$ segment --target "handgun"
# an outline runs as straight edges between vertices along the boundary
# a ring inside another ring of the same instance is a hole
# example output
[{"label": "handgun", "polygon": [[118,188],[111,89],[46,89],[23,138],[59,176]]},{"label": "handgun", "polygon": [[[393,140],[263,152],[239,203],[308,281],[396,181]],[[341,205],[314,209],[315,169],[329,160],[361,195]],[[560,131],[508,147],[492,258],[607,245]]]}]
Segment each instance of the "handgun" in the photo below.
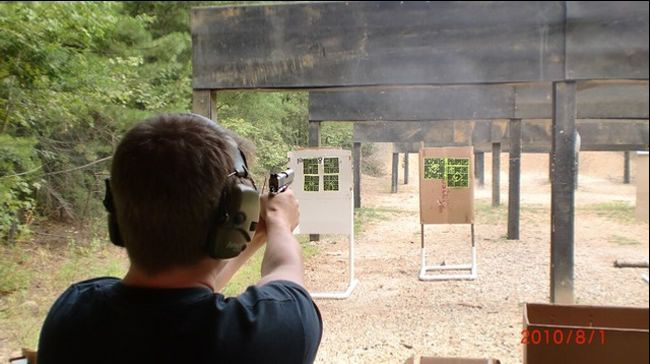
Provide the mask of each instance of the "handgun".
[{"label": "handgun", "polygon": [[291,169],[286,169],[285,171],[278,173],[271,174],[269,180],[269,191],[271,195],[274,195],[282,192],[286,190],[293,181],[294,179],[294,171]]}]

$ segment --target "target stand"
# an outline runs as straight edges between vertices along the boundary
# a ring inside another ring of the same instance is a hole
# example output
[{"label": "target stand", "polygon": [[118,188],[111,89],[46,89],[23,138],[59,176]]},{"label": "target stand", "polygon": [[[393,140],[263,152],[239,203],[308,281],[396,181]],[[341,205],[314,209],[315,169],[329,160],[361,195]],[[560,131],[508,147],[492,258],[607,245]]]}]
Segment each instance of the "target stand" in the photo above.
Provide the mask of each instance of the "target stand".
[{"label": "target stand", "polygon": [[334,299],[344,299],[349,298],[359,281],[355,278],[354,219],[351,152],[343,149],[312,148],[289,152],[289,166],[296,172],[292,189],[300,204],[300,222],[295,234],[335,234],[348,236],[348,270],[347,287],[343,291],[309,292],[313,298]]},{"label": "target stand", "polygon": [[[476,251],[474,228],[474,224],[470,224],[471,230],[471,264],[449,265],[426,265],[426,255],[424,239],[424,224],[421,224],[421,260],[419,278],[422,281],[460,280],[474,280],[477,276]],[[451,274],[430,274],[427,272],[438,272],[441,271],[467,271],[467,273]]]},{"label": "target stand", "polygon": [[[473,280],[477,278],[476,250],[474,226],[474,182],[472,177],[473,165],[473,147],[458,147],[426,148],[421,142],[419,155],[420,189],[420,214],[421,236],[421,249],[419,279],[423,281],[466,280]],[[444,263],[437,265],[427,265],[425,245],[425,225],[450,225],[448,224],[469,225],[471,230],[471,262],[467,264],[448,265]]]},{"label": "target stand", "polygon": [[355,232],[351,231],[349,236],[348,270],[349,268],[348,283],[347,287],[344,291],[322,292],[318,292],[310,293],[312,298],[333,299],[346,299],[350,297],[353,291],[356,287],[359,281],[355,278],[354,265],[354,233]]}]

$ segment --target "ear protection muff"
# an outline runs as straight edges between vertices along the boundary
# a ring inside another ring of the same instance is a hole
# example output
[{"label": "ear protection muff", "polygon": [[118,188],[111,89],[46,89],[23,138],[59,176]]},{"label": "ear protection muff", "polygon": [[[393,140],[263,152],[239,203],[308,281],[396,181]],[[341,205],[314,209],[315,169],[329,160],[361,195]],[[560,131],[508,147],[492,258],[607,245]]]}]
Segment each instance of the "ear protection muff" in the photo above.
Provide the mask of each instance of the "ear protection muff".
[{"label": "ear protection muff", "polygon": [[108,213],[107,219],[108,223],[109,237],[112,243],[123,248],[124,244],[120,234],[114,207],[112,194],[110,184],[110,180],[108,177],[105,181],[105,185],[106,191],[104,199],[103,204]]},{"label": "ear protection muff", "polygon": [[231,147],[235,171],[229,174],[228,177],[236,177],[248,179],[252,186],[240,182],[230,183],[222,190],[221,200],[217,209],[217,216],[211,222],[206,243],[208,255],[215,259],[226,259],[235,257],[243,251],[254,235],[259,220],[260,206],[260,199],[258,190],[248,172],[245,156],[237,146],[234,140],[229,139],[228,143]]}]

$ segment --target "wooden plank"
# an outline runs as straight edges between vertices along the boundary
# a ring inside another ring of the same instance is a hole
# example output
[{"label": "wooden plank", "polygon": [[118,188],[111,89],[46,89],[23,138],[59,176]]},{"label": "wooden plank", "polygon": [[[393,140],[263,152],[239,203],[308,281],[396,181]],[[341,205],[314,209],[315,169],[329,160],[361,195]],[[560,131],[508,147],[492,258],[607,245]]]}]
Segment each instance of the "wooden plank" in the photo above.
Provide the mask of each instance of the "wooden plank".
[{"label": "wooden plank", "polygon": [[[515,87],[511,85],[477,85],[473,86],[456,86],[393,88],[380,88],[339,91],[310,91],[309,111],[311,120],[336,121],[366,121],[379,120],[402,121],[437,120],[489,119],[510,118],[514,117],[515,109]],[[546,114],[550,116],[550,109]]]},{"label": "wooden plank", "polygon": [[559,82],[554,85],[554,93],[553,102],[555,106],[555,117],[553,121],[553,156],[551,190],[551,225],[550,299],[552,303],[565,304],[574,304],[574,221],[575,203],[574,177],[576,170],[576,130],[575,123],[576,107],[575,98],[576,86],[575,82]]},{"label": "wooden plank", "polygon": [[[588,149],[582,148],[581,151],[598,152],[623,152],[630,149],[630,147],[626,145],[599,145],[590,147]],[[551,145],[547,146],[538,146],[528,147],[524,150],[522,145],[522,153],[545,154],[551,154]],[[421,143],[394,143],[394,149],[400,153],[407,152],[411,153]],[[474,145],[475,150],[479,152],[490,153],[491,151],[491,145]],[[436,143],[425,143],[425,147],[443,147],[443,145]],[[648,146],[637,146],[631,149],[638,151],[648,150]],[[510,149],[509,144],[502,144],[502,152],[509,152]]]},{"label": "wooden plank", "polygon": [[627,1],[605,2],[581,1],[566,1],[568,23],[567,27],[566,48],[566,78],[574,80],[585,79],[648,79],[649,73],[649,6],[647,1]]},{"label": "wooden plank", "polygon": [[191,15],[191,26],[193,45],[193,88],[198,89],[283,88],[312,88],[336,86],[413,84],[488,83],[556,80],[564,78],[564,2],[333,2],[329,3],[305,3],[282,5],[194,8]]},{"label": "wooden plank", "polygon": [[[402,121],[508,119],[518,118],[525,119],[552,119],[551,86],[548,82],[527,84],[507,85],[442,86],[396,87],[382,87],[337,91],[310,91],[309,113],[310,120],[333,121]],[[649,115],[648,81],[582,81],[576,97],[579,119],[647,119]]]},{"label": "wooden plank", "polygon": [[[422,141],[429,147],[474,145],[478,151],[490,151],[491,143],[496,142],[503,143],[504,151],[508,149],[508,139],[509,131],[507,122],[503,120],[483,121],[434,121],[390,122],[386,121],[376,122],[355,122],[353,129],[353,141],[363,142],[418,143]],[[589,119],[576,121],[577,129],[581,136],[581,150],[588,151],[647,150],[649,145],[649,122],[645,120],[634,120]],[[550,120],[523,120],[522,125],[522,147],[524,152],[549,152],[552,144],[552,124]],[[415,146],[405,150],[399,150],[396,152],[415,152],[413,148],[420,148]]]},{"label": "wooden plank", "polygon": [[[576,96],[577,114],[577,119],[649,119],[649,85],[648,81],[629,81],[625,82],[617,81],[590,81],[578,83],[578,88]],[[548,110],[553,110],[550,106]]]},{"label": "wooden plank", "polygon": [[283,88],[307,88],[380,85],[494,83],[592,79],[648,79],[648,2],[566,2],[352,2],[288,4],[280,5],[196,8],[192,10],[191,23],[193,46],[193,88],[198,89]]}]

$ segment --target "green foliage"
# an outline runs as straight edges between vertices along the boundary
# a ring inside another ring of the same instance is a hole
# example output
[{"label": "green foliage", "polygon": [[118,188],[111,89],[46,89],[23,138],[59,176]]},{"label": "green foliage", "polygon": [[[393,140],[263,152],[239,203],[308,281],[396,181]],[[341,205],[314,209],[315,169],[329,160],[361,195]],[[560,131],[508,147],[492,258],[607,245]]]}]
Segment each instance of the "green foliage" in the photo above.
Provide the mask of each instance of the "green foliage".
[{"label": "green foliage", "polygon": [[[0,136],[3,148],[0,162],[0,237],[15,233],[26,222],[23,215],[37,213],[53,219],[82,222],[102,213],[103,181],[110,167],[110,157],[122,134],[136,122],[159,112],[189,111],[191,107],[191,39],[188,14],[193,6],[230,5],[238,2],[83,2],[0,2]],[[261,181],[267,173],[286,167],[288,150],[308,145],[308,92],[241,92],[220,92],[218,98],[219,122],[252,141],[257,147],[257,163],[253,163],[253,174]],[[352,123],[323,123],[322,145],[351,148]],[[367,162],[371,146],[364,145],[362,169],[376,174],[378,169]]]},{"label": "green foliage", "polygon": [[6,239],[12,241],[19,231],[20,223],[26,223],[28,218],[33,215],[34,203],[34,193],[41,185],[40,181],[33,179],[31,175],[22,175],[20,174],[38,169],[37,157],[34,152],[35,139],[30,137],[14,137],[0,134],[0,240]]},{"label": "green foliage", "polygon": [[20,269],[20,266],[15,262],[5,257],[5,255],[0,255],[0,297],[19,290],[25,289],[29,284],[31,276],[30,277],[30,272]]},{"label": "green foliage", "polygon": [[[0,208],[0,236],[7,235],[7,225],[15,227],[16,215],[25,208],[33,209],[36,202],[39,211],[49,217],[67,220],[78,220],[100,211],[102,181],[109,166],[107,162],[122,133],[136,121],[160,111],[188,111],[191,98],[191,39],[186,27],[165,32],[160,27],[154,32],[158,16],[168,16],[172,13],[129,12],[125,4],[117,2],[13,2],[0,4],[0,87],[0,135],[10,151],[0,154],[0,177],[30,171],[32,165],[43,168],[23,176],[0,179],[0,193],[4,194]],[[18,138],[29,140],[33,155],[26,159],[23,154],[16,154],[16,150],[25,150]],[[189,11],[189,5],[178,3],[176,13]],[[33,193],[41,185],[38,195]],[[16,157],[24,162],[16,163]]]},{"label": "green foliage", "polygon": [[287,162],[287,152],[295,146],[306,145],[307,137],[307,93],[227,92],[223,92],[218,95],[219,120],[221,124],[253,142],[256,146],[257,163],[253,163],[253,173],[257,176],[262,176],[271,171],[276,171],[285,167]]}]

